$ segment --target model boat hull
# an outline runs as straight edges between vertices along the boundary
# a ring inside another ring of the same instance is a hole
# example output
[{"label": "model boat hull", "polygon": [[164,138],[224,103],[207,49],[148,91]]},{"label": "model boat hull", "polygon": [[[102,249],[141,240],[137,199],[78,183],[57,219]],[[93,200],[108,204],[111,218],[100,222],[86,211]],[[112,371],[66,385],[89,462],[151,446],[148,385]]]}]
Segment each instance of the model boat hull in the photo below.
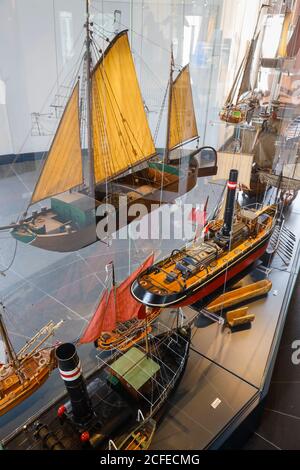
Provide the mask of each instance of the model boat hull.
[{"label": "model boat hull", "polygon": [[206,310],[214,313],[234,306],[254,299],[265,295],[269,292],[272,287],[272,282],[267,279],[266,280],[258,281],[242,287],[233,290],[225,293],[220,296],[215,300],[208,305],[207,304]]},{"label": "model boat hull", "polygon": [[[21,225],[16,227],[11,231],[11,235],[20,242],[42,249],[59,252],[67,252],[76,251],[84,247],[94,243],[99,239],[96,232],[97,224],[103,219],[94,215],[88,218],[91,222],[83,226],[78,228],[71,222],[67,231],[64,223],[59,224],[55,211],[50,209],[40,212],[34,221],[31,217],[27,219]],[[108,227],[112,227],[117,230],[132,222],[137,216],[128,216],[128,211],[132,206],[140,204],[145,205],[149,214],[152,209],[158,205],[174,203],[175,199],[185,194],[193,189],[197,185],[198,171],[198,166],[193,159],[192,164],[189,168],[187,174],[182,177],[174,177],[163,185],[158,180],[156,187],[144,186],[145,194],[138,194],[134,189],[135,174],[129,175],[116,181],[113,185],[120,188],[124,187],[129,188],[132,186],[132,192],[127,192],[127,204],[124,208],[126,217],[119,217],[119,205],[115,204],[116,209],[115,213],[106,217]],[[107,196],[99,187],[96,191],[96,198],[100,205],[102,200]],[[48,226],[52,228],[53,224],[56,230],[48,230]],[[139,187],[137,181],[135,181],[137,191]],[[107,238],[112,234],[107,233]]]},{"label": "model boat hull", "polygon": [[223,108],[219,115],[220,119],[221,120],[227,123],[234,124],[242,124],[246,121],[247,115],[247,113],[243,110],[238,107],[233,107],[229,108]]},{"label": "model boat hull", "polygon": [[124,351],[128,349],[137,343],[145,338],[146,334],[151,333],[151,324],[156,320],[160,313],[160,309],[155,309],[151,314],[147,316],[147,321],[146,319],[140,320],[136,319],[130,320],[124,324],[119,325],[119,327],[114,331],[110,333],[104,333],[95,341],[95,345],[97,349],[109,351],[116,349]]},{"label": "model boat hull", "polygon": [[155,432],[156,426],[156,422],[151,419],[146,422],[140,425],[130,433],[130,435],[125,438],[118,446],[118,450],[147,450],[151,444]]},{"label": "model boat hull", "polygon": [[166,307],[175,306],[180,307],[190,305],[202,300],[218,289],[228,281],[245,270],[250,266],[264,254],[267,248],[270,236],[269,233],[264,239],[260,241],[242,256],[230,264],[227,265],[217,273],[212,275],[204,282],[198,285],[193,289],[164,296],[164,297],[155,295],[145,291],[141,285],[136,280],[132,286],[132,293],[135,298],[145,304],[154,307],[158,307],[162,308]]},{"label": "model boat hull", "polygon": [[35,355],[24,359],[20,368],[21,373],[24,378],[23,382],[20,381],[18,376],[14,370],[9,364],[0,366],[0,416],[6,413],[26,399],[38,389],[47,379],[55,366],[55,360],[51,351],[46,350],[42,350]]}]

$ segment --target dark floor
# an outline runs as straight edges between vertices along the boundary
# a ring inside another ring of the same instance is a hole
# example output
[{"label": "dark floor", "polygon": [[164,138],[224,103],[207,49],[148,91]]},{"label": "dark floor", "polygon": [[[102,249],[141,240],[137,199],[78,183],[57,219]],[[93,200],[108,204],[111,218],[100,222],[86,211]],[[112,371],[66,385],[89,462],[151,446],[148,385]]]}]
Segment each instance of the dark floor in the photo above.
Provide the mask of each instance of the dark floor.
[{"label": "dark floor", "polygon": [[[289,309],[272,378],[269,393],[266,400],[260,424],[254,433],[243,447],[246,450],[269,450],[273,449],[283,450],[300,449],[300,364],[297,365],[292,363],[292,356],[295,351],[299,350],[298,359],[300,361],[300,314],[299,310],[300,288],[300,276],[298,276]],[[293,343],[298,340],[297,350],[292,348]]]}]

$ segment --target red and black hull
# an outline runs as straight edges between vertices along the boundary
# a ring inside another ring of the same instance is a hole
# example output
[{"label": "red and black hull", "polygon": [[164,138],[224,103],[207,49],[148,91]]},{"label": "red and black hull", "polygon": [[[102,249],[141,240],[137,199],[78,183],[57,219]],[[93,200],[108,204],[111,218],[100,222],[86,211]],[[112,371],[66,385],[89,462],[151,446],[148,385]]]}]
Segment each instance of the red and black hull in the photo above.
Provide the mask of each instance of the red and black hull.
[{"label": "red and black hull", "polygon": [[264,254],[267,248],[271,233],[270,231],[265,237],[249,248],[249,250],[237,259],[228,264],[218,272],[212,274],[203,282],[189,289],[176,293],[162,295],[154,294],[146,290],[139,284],[139,280],[136,279],[131,288],[132,295],[139,301],[149,306],[162,308],[174,306],[179,307],[190,305],[202,300],[210,295],[231,279],[244,271]]}]

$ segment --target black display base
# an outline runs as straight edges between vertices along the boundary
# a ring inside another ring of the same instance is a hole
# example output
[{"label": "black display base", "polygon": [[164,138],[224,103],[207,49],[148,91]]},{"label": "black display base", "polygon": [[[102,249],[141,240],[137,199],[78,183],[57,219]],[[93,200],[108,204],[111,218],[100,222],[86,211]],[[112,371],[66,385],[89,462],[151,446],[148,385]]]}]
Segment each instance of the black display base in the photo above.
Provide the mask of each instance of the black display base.
[{"label": "black display base", "polygon": [[[267,277],[274,283],[267,297],[258,299],[249,304],[249,313],[255,314],[255,320],[249,327],[233,331],[202,316],[197,321],[193,329],[193,340],[187,369],[177,393],[171,398],[169,412],[155,434],[151,449],[190,450],[200,449],[241,448],[259,423],[264,399],[267,394],[291,296],[299,269],[299,244],[300,222],[299,213],[300,202],[298,197],[286,217],[286,224],[297,237],[290,266],[286,266],[276,254],[268,267],[262,264],[254,265],[238,284],[247,284]],[[195,310],[188,307],[182,310],[186,318],[195,316]]]}]

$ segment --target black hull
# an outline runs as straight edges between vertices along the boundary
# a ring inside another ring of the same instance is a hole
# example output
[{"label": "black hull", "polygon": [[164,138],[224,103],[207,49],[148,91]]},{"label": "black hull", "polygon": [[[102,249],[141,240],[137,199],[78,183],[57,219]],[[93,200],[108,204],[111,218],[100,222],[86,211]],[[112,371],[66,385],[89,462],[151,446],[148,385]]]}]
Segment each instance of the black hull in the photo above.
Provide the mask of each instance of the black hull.
[{"label": "black hull", "polygon": [[204,282],[195,287],[174,294],[164,295],[153,294],[142,287],[137,278],[132,285],[131,292],[135,299],[144,304],[152,307],[163,308],[174,306],[184,306],[194,304],[194,303],[203,299],[219,288],[224,282],[226,275],[226,280],[228,280],[245,270],[265,253],[271,234],[270,232],[269,234],[242,256],[223,269],[218,273],[211,276]]},{"label": "black hull", "polygon": [[[137,426],[137,418],[138,410],[141,410],[145,419],[152,418],[160,420],[164,412],[168,399],[178,386],[185,370],[188,358],[191,335],[190,327],[185,329],[158,335],[151,339],[155,344],[164,360],[164,363],[171,367],[175,375],[172,384],[169,376],[165,374],[165,383],[168,392],[160,399],[161,392],[155,398],[155,389],[150,392],[154,394],[154,399],[159,399],[152,409],[147,401],[143,399],[136,400],[122,389],[112,387],[108,379],[110,373],[106,366],[93,372],[87,381],[88,392],[92,401],[95,417],[86,425],[79,427],[75,425],[71,418],[71,411],[67,411],[69,417],[61,421],[57,416],[57,409],[64,404],[68,410],[68,396],[65,394],[26,423],[26,431],[24,426],[2,441],[4,449],[39,450],[52,450],[55,440],[56,446],[66,450],[79,450],[83,448],[92,449],[92,448],[107,449],[109,440],[113,439],[116,443]],[[167,343],[172,337],[175,341],[171,344],[176,344],[179,355],[170,353]],[[87,430],[91,437],[89,442],[83,444],[80,439],[80,434]],[[38,435],[42,428],[49,438]],[[169,370],[165,367],[164,374]]]}]

